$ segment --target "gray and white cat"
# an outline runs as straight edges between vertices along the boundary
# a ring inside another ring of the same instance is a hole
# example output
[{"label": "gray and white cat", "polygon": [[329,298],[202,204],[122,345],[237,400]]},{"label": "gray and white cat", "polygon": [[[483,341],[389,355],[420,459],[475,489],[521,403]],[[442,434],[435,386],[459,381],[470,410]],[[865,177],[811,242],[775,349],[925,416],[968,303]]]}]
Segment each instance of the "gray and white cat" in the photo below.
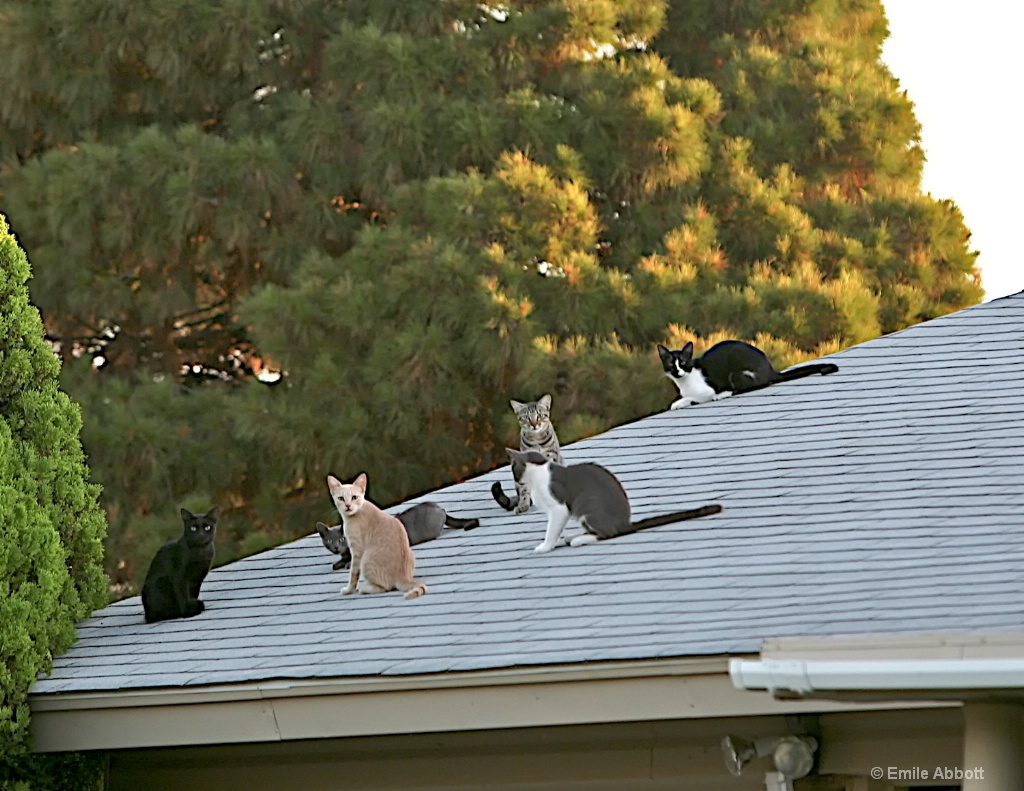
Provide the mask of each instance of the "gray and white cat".
[{"label": "gray and white cat", "polygon": [[[564,464],[558,439],[550,417],[551,396],[546,394],[537,401],[524,404],[514,400],[510,401],[511,406],[517,417],[520,424],[520,451],[536,451],[558,464]],[[495,482],[491,488],[492,496],[501,507],[517,514],[525,513],[531,505],[529,484],[516,480],[516,496],[514,500],[506,496],[502,489],[500,482]]]},{"label": "gray and white cat", "polygon": [[512,463],[513,478],[527,484],[539,508],[547,513],[548,519],[544,541],[535,548],[535,552],[549,552],[557,546],[563,531],[570,519],[576,519],[585,531],[568,539],[569,546],[577,547],[663,525],[719,513],[722,509],[721,505],[713,504],[632,522],[629,500],[619,480],[607,469],[592,462],[565,466],[554,462],[535,451],[522,452],[506,448]]},{"label": "gray and white cat", "polygon": [[[479,520],[475,518],[459,518],[449,515],[443,507],[433,502],[423,502],[415,505],[396,516],[406,529],[410,547],[438,538],[445,529],[455,529],[470,530],[479,526]],[[340,556],[331,569],[338,570],[348,567],[351,561],[351,551],[344,537],[342,525],[330,526],[317,521],[317,530],[326,549],[332,553]]]}]

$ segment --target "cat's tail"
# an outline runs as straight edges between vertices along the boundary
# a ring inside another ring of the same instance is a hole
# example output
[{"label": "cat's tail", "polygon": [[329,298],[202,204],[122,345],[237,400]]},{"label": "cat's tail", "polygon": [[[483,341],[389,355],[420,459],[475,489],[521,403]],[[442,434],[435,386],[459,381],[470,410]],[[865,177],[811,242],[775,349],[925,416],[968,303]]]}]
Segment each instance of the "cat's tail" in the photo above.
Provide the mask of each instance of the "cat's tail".
[{"label": "cat's tail", "polygon": [[506,510],[513,511],[518,503],[518,496],[513,500],[506,496],[503,490],[500,482],[495,482],[491,488],[492,495],[497,503]]},{"label": "cat's tail", "polygon": [[629,533],[674,523],[716,514],[722,511],[722,506],[715,504],[711,504],[688,510],[652,517],[631,523]]},{"label": "cat's tail", "polygon": [[839,369],[837,365],[830,363],[811,363],[813,364],[802,365],[779,373],[780,381],[790,381],[817,374],[826,375],[837,372]]},{"label": "cat's tail", "polygon": [[[453,529],[472,530],[480,525],[479,519],[475,518],[458,518],[446,513],[444,524],[446,528]],[[496,484],[500,488],[500,484]]]},{"label": "cat's tail", "polygon": [[427,588],[425,584],[420,581],[414,579],[404,583],[398,583],[398,589],[404,592],[404,599],[410,599],[426,594]]}]

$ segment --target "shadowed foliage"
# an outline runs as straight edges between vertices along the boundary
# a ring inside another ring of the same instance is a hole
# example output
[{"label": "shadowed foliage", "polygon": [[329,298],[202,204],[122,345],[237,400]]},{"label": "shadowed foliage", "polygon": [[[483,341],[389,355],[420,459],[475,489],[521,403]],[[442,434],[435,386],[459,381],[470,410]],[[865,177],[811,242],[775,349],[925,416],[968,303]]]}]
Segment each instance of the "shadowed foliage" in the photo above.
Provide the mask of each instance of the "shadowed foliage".
[{"label": "shadowed foliage", "polygon": [[879,0],[544,1],[486,5],[461,0],[213,2],[178,0],[0,0],[0,66],[9,79],[0,100],[0,199],[37,266],[32,295],[65,362],[63,384],[85,411],[84,437],[110,523],[106,566],[119,594],[136,590],[157,547],[178,533],[177,508],[222,507],[218,562],[309,532],[331,512],[323,478],[330,471],[347,480],[367,470],[380,504],[504,463],[503,450],[517,435],[508,400],[554,395],[553,417],[565,442],[668,407],[676,392],[662,374],[654,344],[695,340],[698,352],[725,336],[761,344],[779,368],[978,302],[982,294],[961,215],[952,203],[921,194],[918,128],[910,103],[878,57],[887,29]]}]

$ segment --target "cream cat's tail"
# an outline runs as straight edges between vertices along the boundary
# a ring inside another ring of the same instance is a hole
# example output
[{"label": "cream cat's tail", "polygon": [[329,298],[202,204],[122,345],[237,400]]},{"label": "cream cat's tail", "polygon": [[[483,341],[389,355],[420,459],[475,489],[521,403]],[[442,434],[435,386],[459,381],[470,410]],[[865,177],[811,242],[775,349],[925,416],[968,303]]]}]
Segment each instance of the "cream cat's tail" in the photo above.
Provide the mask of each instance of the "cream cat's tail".
[{"label": "cream cat's tail", "polygon": [[427,588],[425,584],[417,580],[413,579],[406,583],[398,583],[398,589],[404,592],[404,599],[410,599],[426,594]]}]

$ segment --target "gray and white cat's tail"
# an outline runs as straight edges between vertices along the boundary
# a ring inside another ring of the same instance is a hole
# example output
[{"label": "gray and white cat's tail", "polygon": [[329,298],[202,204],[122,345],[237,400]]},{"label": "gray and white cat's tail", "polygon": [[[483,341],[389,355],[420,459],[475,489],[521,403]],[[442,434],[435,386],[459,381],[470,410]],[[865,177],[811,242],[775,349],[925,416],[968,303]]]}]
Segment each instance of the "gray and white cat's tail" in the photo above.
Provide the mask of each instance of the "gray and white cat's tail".
[{"label": "gray and white cat's tail", "polygon": [[468,531],[480,526],[479,518],[458,518],[446,513],[444,524],[447,529],[459,529]]},{"label": "gray and white cat's tail", "polygon": [[812,363],[788,369],[779,373],[780,381],[790,381],[808,376],[817,374],[826,375],[834,373],[839,370],[838,366],[832,363]]},{"label": "gray and white cat's tail", "polygon": [[648,518],[632,523],[626,534],[677,522],[703,517],[719,513],[723,510],[719,504],[711,504],[692,509]]},{"label": "gray and white cat's tail", "polygon": [[404,592],[404,599],[410,599],[426,594],[427,588],[425,584],[418,580],[413,579],[406,583],[400,583],[397,585],[398,589]]}]

